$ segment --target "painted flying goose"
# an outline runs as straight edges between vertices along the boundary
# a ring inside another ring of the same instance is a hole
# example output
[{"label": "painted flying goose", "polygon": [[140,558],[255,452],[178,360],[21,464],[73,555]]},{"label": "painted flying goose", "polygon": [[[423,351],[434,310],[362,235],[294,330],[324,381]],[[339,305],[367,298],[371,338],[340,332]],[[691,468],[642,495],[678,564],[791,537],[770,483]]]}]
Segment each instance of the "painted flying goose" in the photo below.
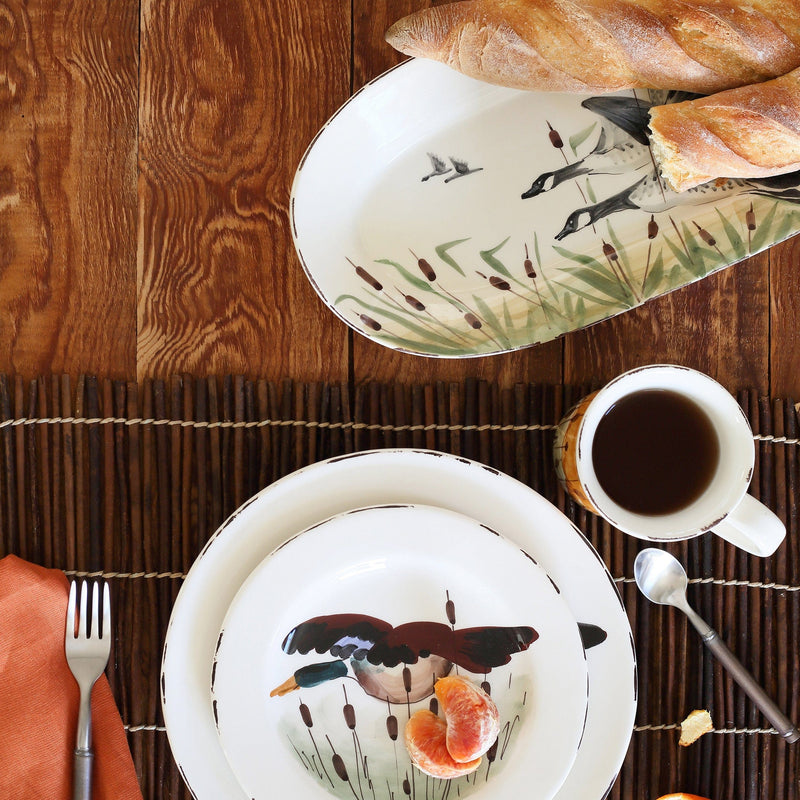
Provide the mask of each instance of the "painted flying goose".
[{"label": "painted flying goose", "polygon": [[684,93],[655,93],[652,100],[647,100],[634,96],[612,96],[590,97],[581,102],[581,106],[598,115],[602,120],[598,137],[593,149],[583,158],[554,171],[543,173],[536,178],[529,189],[521,195],[524,200],[553,189],[567,180],[585,175],[602,174],[618,174],[635,171],[653,165],[648,136],[649,109],[658,102],[677,102],[695,96]]}]

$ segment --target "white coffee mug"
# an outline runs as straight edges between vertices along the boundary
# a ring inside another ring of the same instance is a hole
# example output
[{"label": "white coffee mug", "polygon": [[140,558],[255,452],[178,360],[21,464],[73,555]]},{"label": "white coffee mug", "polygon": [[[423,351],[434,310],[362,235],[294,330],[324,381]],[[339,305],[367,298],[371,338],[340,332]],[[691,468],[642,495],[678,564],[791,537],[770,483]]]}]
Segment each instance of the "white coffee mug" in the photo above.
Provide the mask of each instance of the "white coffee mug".
[{"label": "white coffee mug", "polygon": [[[573,498],[588,510],[602,517],[618,529],[642,539],[664,542],[689,538],[711,531],[744,550],[759,556],[772,555],[786,536],[785,526],[775,514],[747,493],[755,461],[755,445],[751,428],[740,406],[725,388],[705,374],[678,365],[652,365],[631,370],[613,380],[602,389],[579,402],[559,423],[554,450],[556,470],[563,485]],[[600,421],[615,404],[634,393],[648,390],[664,390],[682,395],[704,411],[718,436],[719,452],[716,469],[708,485],[697,498],[677,511],[661,514],[643,514],[630,511],[611,499],[600,484],[593,465],[592,444]]]}]

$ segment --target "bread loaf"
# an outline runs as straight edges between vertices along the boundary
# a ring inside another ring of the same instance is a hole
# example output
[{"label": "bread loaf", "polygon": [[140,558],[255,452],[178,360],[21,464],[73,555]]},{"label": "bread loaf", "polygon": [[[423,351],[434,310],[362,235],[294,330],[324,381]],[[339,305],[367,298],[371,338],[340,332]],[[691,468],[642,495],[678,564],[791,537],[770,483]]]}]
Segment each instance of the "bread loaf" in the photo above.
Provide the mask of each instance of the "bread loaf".
[{"label": "bread loaf", "polygon": [[704,94],[773,78],[800,67],[800,2],[794,0],[564,0],[465,0],[420,11],[398,21],[387,30],[386,41],[405,54],[438,60],[471,77],[509,87],[534,90],[594,93],[641,87],[681,90]]},{"label": "bread loaf", "polygon": [[782,77],[762,83],[721,92],[712,96],[671,105],[657,106],[650,109],[650,138],[652,152],[667,184],[676,191],[688,189],[718,177],[731,178],[760,178],[800,170],[800,68]]}]

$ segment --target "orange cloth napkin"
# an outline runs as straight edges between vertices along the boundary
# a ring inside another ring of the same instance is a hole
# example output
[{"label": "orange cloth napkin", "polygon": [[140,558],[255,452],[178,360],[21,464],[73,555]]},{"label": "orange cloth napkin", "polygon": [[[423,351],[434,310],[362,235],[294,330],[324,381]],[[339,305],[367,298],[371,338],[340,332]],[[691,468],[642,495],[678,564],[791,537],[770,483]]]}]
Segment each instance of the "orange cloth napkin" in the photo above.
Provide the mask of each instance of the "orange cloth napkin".
[{"label": "orange cloth napkin", "polygon": [[[68,583],[63,571],[37,566],[10,554],[0,560],[0,798],[35,798],[39,800],[69,800],[72,796],[73,754],[79,702],[79,690],[66,662],[64,647]],[[141,793],[122,722],[107,680],[104,674],[96,683],[92,695],[94,768],[93,773],[93,800],[141,800]]]}]

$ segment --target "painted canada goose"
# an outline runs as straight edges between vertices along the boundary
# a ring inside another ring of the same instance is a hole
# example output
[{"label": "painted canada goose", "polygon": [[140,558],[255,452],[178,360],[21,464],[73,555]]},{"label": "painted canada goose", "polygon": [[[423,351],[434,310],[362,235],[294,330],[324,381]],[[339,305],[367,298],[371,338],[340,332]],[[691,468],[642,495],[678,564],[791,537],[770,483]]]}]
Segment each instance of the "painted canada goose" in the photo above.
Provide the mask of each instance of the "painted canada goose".
[{"label": "painted canada goose", "polygon": [[594,148],[583,158],[554,171],[541,173],[534,181],[531,186],[521,197],[527,199],[553,189],[567,180],[585,175],[602,174],[619,174],[653,166],[648,137],[649,111],[653,105],[668,102],[678,102],[695,96],[682,92],[654,92],[648,100],[637,96],[612,96],[590,97],[581,102],[581,106],[601,117],[600,130]]},{"label": "painted canada goose", "polygon": [[633,173],[633,182],[625,189],[596,203],[577,209],[569,214],[563,227],[554,238],[560,240],[617,212],[632,209],[639,209],[649,214],[656,214],[681,205],[696,205],[715,202],[724,195],[738,193],[756,194],[800,203],[800,192],[797,187],[800,173],[755,180],[731,179],[714,181],[680,193],[669,190],[659,176],[655,162],[650,152],[648,135],[649,109],[653,106],[695,98],[689,92],[650,92],[647,100],[637,96],[604,96],[587,98],[580,104],[602,118],[600,134],[592,151],[583,159],[554,172],[542,173],[522,196],[524,200],[552,189],[570,178],[591,174],[614,174]]},{"label": "painted canada goose", "polygon": [[570,213],[563,227],[554,237],[560,240],[615,213],[631,209],[638,209],[650,214],[656,214],[681,205],[700,205],[717,201],[727,194],[751,194],[800,203],[800,189],[796,186],[800,180],[800,172],[758,180],[728,179],[710,182],[680,193],[672,191],[665,186],[654,168],[649,173],[639,179],[629,187],[610,197]]},{"label": "painted canada goose", "polygon": [[583,158],[556,170],[542,173],[533,182],[530,188],[521,195],[522,199],[528,199],[555,188],[567,180],[590,174],[618,174],[624,172],[635,171],[652,163],[646,131],[649,109],[653,103],[628,97],[589,97],[580,104],[584,107],[596,113],[603,118],[597,140],[591,151]]},{"label": "painted canada goose", "polygon": [[452,171],[452,168],[447,166],[444,160],[432,152],[428,152],[428,156],[431,162],[432,170],[421,178],[422,183],[433,177],[437,177],[448,173]]},{"label": "painted canada goose", "polygon": [[483,167],[475,168],[470,168],[467,162],[453,157],[449,159],[455,170],[456,174],[445,178],[444,182],[448,183],[454,180],[483,170]]}]

